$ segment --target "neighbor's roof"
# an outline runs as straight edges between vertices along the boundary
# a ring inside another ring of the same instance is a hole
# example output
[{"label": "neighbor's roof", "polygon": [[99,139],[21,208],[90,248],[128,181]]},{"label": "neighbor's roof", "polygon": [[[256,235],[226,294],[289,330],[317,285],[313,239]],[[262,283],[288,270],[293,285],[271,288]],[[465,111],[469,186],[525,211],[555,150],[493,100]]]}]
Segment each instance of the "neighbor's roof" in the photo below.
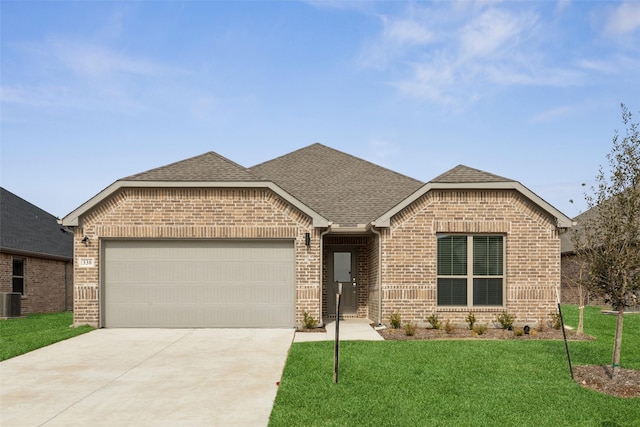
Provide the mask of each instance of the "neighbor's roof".
[{"label": "neighbor's roof", "polygon": [[250,168],[253,174],[274,182],[298,199],[334,223],[344,226],[352,227],[369,223],[401,201],[422,186],[422,182],[337,150],[317,143]]},{"label": "neighbor's roof", "polygon": [[68,260],[73,259],[73,234],[63,228],[57,223],[57,218],[0,186],[0,251],[15,252],[20,254],[58,258]]}]

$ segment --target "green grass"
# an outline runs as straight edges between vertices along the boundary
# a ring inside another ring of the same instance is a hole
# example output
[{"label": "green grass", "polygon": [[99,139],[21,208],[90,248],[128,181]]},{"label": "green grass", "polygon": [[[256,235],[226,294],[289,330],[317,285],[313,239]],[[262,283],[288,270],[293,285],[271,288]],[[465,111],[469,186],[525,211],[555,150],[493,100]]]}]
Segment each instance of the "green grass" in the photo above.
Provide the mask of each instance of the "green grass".
[{"label": "green grass", "polygon": [[70,311],[61,313],[47,314],[35,314],[20,318],[0,320],[0,360],[5,360],[34,350],[93,330],[93,328],[88,326],[82,326],[75,328],[69,327],[73,322],[73,315]]},{"label": "green grass", "polygon": [[[622,399],[604,395],[581,387],[570,379],[563,341],[413,341],[341,342],[340,382],[333,384],[333,342],[296,343],[291,348],[270,420],[272,426],[304,425],[309,426],[476,426],[480,425],[537,426],[640,426],[640,399]],[[600,315],[598,309],[587,308],[585,332],[596,337],[597,341],[569,343],[574,365],[610,363],[616,317]],[[640,315],[626,316],[622,353],[622,367],[640,370]],[[577,326],[577,307],[564,307],[565,322]]]}]

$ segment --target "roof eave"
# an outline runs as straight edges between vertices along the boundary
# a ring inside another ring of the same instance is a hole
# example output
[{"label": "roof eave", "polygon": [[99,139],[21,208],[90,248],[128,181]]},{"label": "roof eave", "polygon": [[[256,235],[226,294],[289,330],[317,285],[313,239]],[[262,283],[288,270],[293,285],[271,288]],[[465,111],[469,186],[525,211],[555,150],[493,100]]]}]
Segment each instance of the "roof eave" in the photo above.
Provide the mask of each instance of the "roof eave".
[{"label": "roof eave", "polygon": [[443,189],[448,190],[515,190],[519,192],[536,204],[555,218],[556,218],[556,228],[569,228],[574,225],[573,221],[568,217],[520,183],[516,181],[506,181],[502,182],[488,182],[466,183],[446,183],[430,182],[426,184],[374,221],[373,225],[377,227],[386,228],[390,227],[391,218],[431,190]]},{"label": "roof eave", "polygon": [[68,226],[72,227],[79,226],[79,220],[81,216],[111,195],[122,188],[268,188],[301,211],[309,216],[312,220],[313,227],[328,227],[329,221],[271,181],[153,181],[119,180],[109,186],[63,218],[60,223],[64,226]]}]

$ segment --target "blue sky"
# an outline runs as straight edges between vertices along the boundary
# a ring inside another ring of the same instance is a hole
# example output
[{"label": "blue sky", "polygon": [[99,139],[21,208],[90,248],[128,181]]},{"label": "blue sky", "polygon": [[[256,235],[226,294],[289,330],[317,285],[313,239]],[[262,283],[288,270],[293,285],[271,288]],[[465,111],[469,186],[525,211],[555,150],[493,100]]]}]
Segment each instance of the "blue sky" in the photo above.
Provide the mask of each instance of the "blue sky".
[{"label": "blue sky", "polygon": [[426,182],[460,163],[517,180],[572,218],[585,208],[582,183],[592,184],[600,165],[604,165],[615,129],[623,131],[619,104],[624,102],[637,117],[640,110],[640,1],[619,2],[573,1],[356,2],[318,1],[257,2],[169,1],[119,2],[1,1],[1,117],[0,185],[61,218],[119,178],[213,150],[247,168],[315,142],[319,142]]}]

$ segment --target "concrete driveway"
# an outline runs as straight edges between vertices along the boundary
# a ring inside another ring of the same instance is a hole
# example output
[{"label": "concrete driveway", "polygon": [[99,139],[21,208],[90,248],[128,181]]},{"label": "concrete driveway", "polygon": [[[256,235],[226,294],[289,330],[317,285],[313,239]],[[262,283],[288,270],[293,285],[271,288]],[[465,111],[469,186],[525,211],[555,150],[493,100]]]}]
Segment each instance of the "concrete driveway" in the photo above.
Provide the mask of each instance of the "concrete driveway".
[{"label": "concrete driveway", "polygon": [[110,425],[163,426],[188,425],[263,426],[267,425],[281,375],[294,334],[294,329],[100,329],[0,363],[0,423],[3,427],[16,426],[96,426]]}]

